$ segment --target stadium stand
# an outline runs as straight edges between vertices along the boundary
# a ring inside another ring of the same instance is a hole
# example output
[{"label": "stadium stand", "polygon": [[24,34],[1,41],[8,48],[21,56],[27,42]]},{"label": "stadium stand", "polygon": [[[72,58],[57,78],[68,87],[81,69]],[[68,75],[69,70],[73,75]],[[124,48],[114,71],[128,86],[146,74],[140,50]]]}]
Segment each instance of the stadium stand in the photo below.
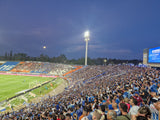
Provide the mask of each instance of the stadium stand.
[{"label": "stadium stand", "polygon": [[74,66],[75,69],[72,70],[62,75],[65,76],[74,72],[82,68],[82,66]]},{"label": "stadium stand", "polygon": [[19,62],[8,62],[10,61],[7,62],[0,66],[0,71],[9,71],[15,67]]},{"label": "stadium stand", "polygon": [[15,68],[10,71],[13,72],[20,72],[25,73],[38,74],[42,74],[57,75],[62,75],[67,72],[75,68],[72,67],[74,66],[68,65],[54,63],[42,62],[32,62],[28,61],[30,62],[20,62]]},{"label": "stadium stand", "polygon": [[111,65],[109,66],[88,66],[75,72],[72,72],[69,76],[65,75],[66,79],[70,81],[70,84],[66,90],[59,94],[55,96],[46,96],[46,98],[41,98],[41,100],[34,103],[29,103],[22,109],[18,111],[14,111],[10,113],[1,114],[0,119],[13,119],[24,120],[29,119],[42,120],[72,120],[119,120],[154,120],[159,120],[160,116],[159,114],[160,108],[160,71],[151,68],[134,66],[126,65]]}]

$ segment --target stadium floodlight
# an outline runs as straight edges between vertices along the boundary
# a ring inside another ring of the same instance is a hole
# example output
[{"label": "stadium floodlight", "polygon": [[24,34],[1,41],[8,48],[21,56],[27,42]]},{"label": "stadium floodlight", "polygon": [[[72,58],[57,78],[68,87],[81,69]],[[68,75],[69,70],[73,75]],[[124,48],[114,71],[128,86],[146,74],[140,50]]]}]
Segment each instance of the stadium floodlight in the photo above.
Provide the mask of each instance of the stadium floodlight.
[{"label": "stadium floodlight", "polygon": [[89,31],[86,31],[84,34],[85,39],[86,38],[89,38],[89,34],[90,36]]},{"label": "stadium floodlight", "polygon": [[106,65],[107,59],[104,59],[104,65]]},{"label": "stadium floodlight", "polygon": [[43,46],[43,49],[46,49],[46,46]]},{"label": "stadium floodlight", "polygon": [[89,38],[90,34],[89,31],[86,31],[84,34],[85,42],[86,40],[86,45],[85,58],[85,65],[87,65],[87,56],[88,46],[88,42],[90,39]]}]

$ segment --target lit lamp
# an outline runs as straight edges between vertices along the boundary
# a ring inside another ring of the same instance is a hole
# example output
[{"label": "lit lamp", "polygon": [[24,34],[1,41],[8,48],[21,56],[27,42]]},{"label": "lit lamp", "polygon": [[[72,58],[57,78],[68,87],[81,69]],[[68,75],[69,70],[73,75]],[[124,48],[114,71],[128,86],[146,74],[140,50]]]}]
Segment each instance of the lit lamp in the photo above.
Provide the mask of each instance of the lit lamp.
[{"label": "lit lamp", "polygon": [[88,41],[90,40],[89,37],[90,33],[89,35],[89,31],[86,31],[84,34],[85,42],[86,40],[86,45],[85,58],[85,65],[87,65],[87,57],[88,45]]},{"label": "lit lamp", "polygon": [[104,65],[106,65],[107,59],[104,59]]},{"label": "lit lamp", "polygon": [[46,49],[46,46],[43,46],[43,49]]}]

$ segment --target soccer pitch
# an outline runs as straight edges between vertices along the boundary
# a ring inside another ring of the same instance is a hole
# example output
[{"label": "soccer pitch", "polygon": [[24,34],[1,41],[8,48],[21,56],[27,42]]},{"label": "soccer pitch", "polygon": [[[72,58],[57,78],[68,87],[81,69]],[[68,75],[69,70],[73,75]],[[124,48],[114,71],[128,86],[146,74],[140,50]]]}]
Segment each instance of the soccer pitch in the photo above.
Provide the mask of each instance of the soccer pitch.
[{"label": "soccer pitch", "polygon": [[24,90],[29,89],[29,87],[33,87],[30,85],[33,85],[37,83],[40,84],[38,83],[43,83],[43,82],[52,80],[55,78],[47,77],[31,76],[26,76],[10,75],[0,75],[0,102],[7,99],[8,98],[15,96],[16,94],[17,93]]}]

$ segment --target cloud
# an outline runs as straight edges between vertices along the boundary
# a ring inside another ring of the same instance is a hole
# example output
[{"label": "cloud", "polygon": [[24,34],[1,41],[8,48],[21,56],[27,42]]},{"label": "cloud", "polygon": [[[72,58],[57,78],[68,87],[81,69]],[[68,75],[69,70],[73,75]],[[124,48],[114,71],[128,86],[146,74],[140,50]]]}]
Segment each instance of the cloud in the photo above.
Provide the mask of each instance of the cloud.
[{"label": "cloud", "polygon": [[[120,54],[127,54],[132,53],[132,51],[128,49],[120,49],[122,48],[118,49],[107,49],[104,45],[100,45],[92,44],[88,46],[88,50],[92,53],[92,52],[95,53],[102,53],[100,54],[105,53]],[[81,45],[77,45],[71,46],[65,49],[65,52],[69,53],[73,53],[81,51],[85,51],[85,44]]]},{"label": "cloud", "polygon": [[44,27],[32,28],[30,32],[29,33],[29,34],[39,37],[45,37],[50,36],[54,33],[52,32],[56,32],[56,30],[50,28],[52,27],[46,27],[48,26]]},{"label": "cloud", "polygon": [[25,35],[29,33],[31,32],[27,32],[26,30],[17,30],[13,29],[15,30],[11,29],[0,29],[0,34],[5,35]]},{"label": "cloud", "polygon": [[106,49],[105,50],[101,50],[98,52],[109,53],[121,53],[119,54],[131,53],[131,51],[126,49],[119,49],[115,50],[111,49],[110,50]]},{"label": "cloud", "polygon": [[[85,51],[85,46],[86,48],[85,44],[86,46],[85,42],[82,44],[72,44],[72,46],[67,47],[65,51],[69,53],[71,53],[81,51]],[[90,51],[94,51],[98,49],[101,49],[102,47],[103,46],[99,45],[92,44],[88,46],[88,48]],[[78,41],[78,43],[81,43],[81,41]]]},{"label": "cloud", "polygon": [[103,46],[101,45],[97,45],[91,44],[93,45],[89,45],[89,49],[94,50],[103,48]]},{"label": "cloud", "polygon": [[92,53],[92,51],[100,53],[110,53],[117,54],[115,53],[124,54],[131,53],[131,50],[127,49],[119,48],[120,49],[116,48],[115,49],[115,44],[113,48],[112,46],[113,44],[112,42],[112,45],[97,44],[93,44],[89,45],[89,49]]},{"label": "cloud", "polygon": [[85,48],[85,46],[84,45],[80,45],[78,46],[71,46],[67,48],[66,48],[65,52],[69,53],[73,53],[84,50]]}]

